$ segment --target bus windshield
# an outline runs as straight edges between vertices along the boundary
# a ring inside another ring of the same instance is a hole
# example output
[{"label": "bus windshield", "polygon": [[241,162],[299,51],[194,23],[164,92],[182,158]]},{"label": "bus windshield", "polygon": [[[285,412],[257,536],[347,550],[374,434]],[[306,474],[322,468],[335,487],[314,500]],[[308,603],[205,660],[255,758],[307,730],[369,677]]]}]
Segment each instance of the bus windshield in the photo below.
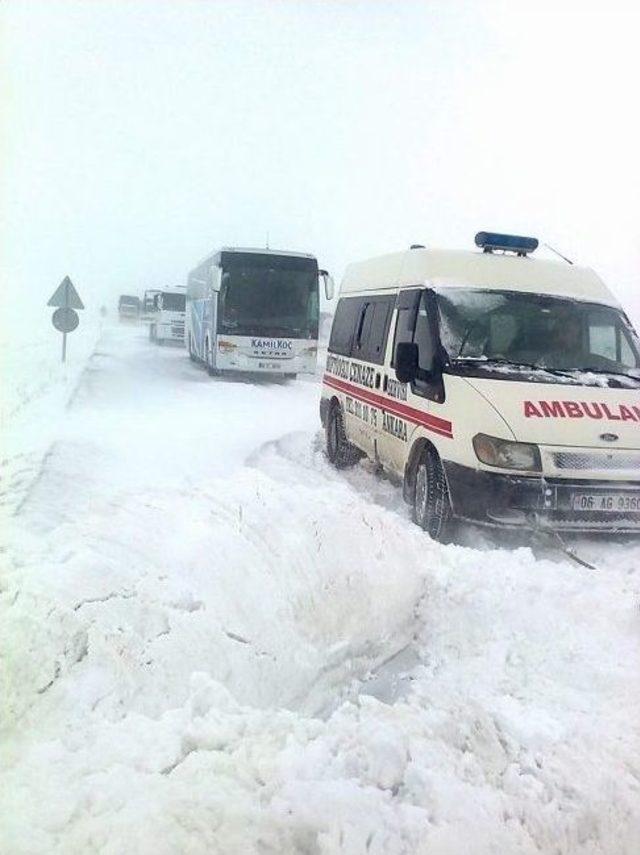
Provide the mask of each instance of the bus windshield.
[{"label": "bus windshield", "polygon": [[526,366],[554,371],[588,371],[629,375],[640,367],[640,357],[636,335],[621,312],[614,307],[546,295],[507,291],[458,288],[436,289],[442,343],[452,363],[499,364],[504,367]]},{"label": "bus windshield", "polygon": [[236,264],[223,270],[219,304],[218,330],[230,335],[275,337],[284,336],[296,338],[318,338],[319,302],[317,269],[309,265],[302,269],[297,269],[289,264],[285,267],[277,266],[277,262],[254,265],[249,258],[244,264]]}]

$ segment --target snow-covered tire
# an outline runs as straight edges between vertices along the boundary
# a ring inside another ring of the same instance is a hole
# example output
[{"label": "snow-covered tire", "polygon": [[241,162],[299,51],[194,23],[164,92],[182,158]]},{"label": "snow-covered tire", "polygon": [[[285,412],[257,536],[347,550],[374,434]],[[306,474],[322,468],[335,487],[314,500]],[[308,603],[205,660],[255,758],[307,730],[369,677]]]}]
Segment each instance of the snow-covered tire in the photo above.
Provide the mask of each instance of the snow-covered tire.
[{"label": "snow-covered tire", "polygon": [[193,348],[193,343],[191,334],[189,332],[188,339],[188,349],[189,357],[192,362],[197,362],[197,357]]},{"label": "snow-covered tire", "polygon": [[350,467],[359,461],[362,454],[359,450],[347,440],[346,435],[342,410],[339,404],[334,401],[330,408],[327,419],[325,432],[326,438],[326,451],[329,461],[338,469]]},{"label": "snow-covered tire", "polygon": [[414,496],[413,503],[413,520],[436,541],[445,542],[448,538],[451,525],[452,511],[444,469],[437,453],[434,448],[427,448],[423,452],[416,468]]},{"label": "snow-covered tire", "polygon": [[218,372],[213,364],[213,358],[212,349],[210,345],[210,341],[206,338],[205,345],[205,362],[207,373],[211,376],[216,376]]}]

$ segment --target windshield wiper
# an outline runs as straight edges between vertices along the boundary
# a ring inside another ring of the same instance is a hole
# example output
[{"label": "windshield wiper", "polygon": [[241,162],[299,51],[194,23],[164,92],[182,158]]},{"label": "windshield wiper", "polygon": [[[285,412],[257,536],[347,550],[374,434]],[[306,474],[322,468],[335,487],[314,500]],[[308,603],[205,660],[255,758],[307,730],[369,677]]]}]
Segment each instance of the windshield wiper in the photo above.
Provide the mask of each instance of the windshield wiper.
[{"label": "windshield wiper", "polygon": [[614,377],[623,377],[626,379],[631,380],[637,383],[640,383],[640,376],[636,376],[620,371],[609,369],[591,367],[587,367],[579,370],[583,371],[581,372],[592,373],[602,375],[611,375]]},{"label": "windshield wiper", "polygon": [[574,379],[575,377],[575,372],[570,370],[563,370],[530,363],[509,360],[498,358],[458,357],[452,361],[455,363],[465,362],[480,366],[503,365],[519,369],[542,371],[549,374],[568,377]]}]

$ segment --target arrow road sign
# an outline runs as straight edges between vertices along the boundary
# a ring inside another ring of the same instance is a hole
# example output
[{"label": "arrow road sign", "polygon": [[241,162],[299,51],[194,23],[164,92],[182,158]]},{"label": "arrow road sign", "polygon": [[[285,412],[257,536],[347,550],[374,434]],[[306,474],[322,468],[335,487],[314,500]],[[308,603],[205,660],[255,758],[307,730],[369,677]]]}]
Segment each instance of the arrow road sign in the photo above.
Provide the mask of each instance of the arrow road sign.
[{"label": "arrow road sign", "polygon": [[84,309],[84,305],[81,300],[73,284],[68,276],[66,276],[54,293],[48,302],[48,306],[64,308],[79,309]]}]

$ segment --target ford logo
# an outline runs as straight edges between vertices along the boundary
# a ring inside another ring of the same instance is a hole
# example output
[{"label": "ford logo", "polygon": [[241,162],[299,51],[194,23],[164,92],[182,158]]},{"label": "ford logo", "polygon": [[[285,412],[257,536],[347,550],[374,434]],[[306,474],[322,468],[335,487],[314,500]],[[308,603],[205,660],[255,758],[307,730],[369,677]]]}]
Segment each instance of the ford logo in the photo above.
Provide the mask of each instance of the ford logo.
[{"label": "ford logo", "polygon": [[614,442],[618,440],[619,439],[618,435],[617,435],[613,433],[603,433],[602,435],[601,433],[599,438],[607,442]]}]

